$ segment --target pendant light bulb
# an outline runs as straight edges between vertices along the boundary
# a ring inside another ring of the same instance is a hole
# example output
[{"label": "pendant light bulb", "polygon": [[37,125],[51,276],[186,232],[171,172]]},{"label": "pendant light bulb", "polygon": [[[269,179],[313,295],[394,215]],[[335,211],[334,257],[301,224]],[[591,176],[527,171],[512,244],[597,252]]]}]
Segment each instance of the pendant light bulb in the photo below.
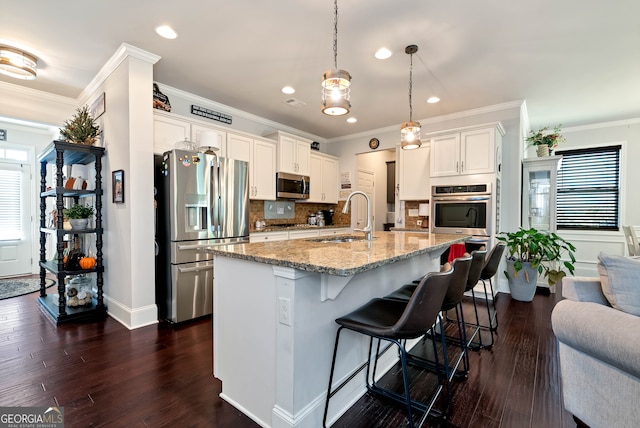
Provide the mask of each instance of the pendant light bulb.
[{"label": "pendant light bulb", "polygon": [[413,54],[418,51],[417,45],[410,45],[405,48],[405,53],[410,54],[410,64],[409,87],[409,104],[410,116],[409,121],[402,124],[401,127],[401,148],[407,150],[419,148],[421,146],[420,135],[421,126],[419,122],[414,122],[412,119],[412,60]]},{"label": "pendant light bulb", "polygon": [[350,110],[350,84],[351,76],[347,71],[339,70],[337,66],[337,31],[338,11],[337,0],[334,0],[334,41],[333,45],[334,57],[334,69],[325,72],[322,77],[322,113],[333,116],[346,115]]}]

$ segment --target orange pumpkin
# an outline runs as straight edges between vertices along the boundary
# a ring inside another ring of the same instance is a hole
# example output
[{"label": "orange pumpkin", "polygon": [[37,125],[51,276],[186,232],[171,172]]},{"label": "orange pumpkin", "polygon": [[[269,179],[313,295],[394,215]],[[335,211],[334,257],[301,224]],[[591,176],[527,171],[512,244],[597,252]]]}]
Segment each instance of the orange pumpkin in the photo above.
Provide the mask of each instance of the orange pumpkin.
[{"label": "orange pumpkin", "polygon": [[96,264],[96,259],[93,257],[84,257],[79,260],[79,264],[81,268],[81,269],[85,270],[92,269]]}]

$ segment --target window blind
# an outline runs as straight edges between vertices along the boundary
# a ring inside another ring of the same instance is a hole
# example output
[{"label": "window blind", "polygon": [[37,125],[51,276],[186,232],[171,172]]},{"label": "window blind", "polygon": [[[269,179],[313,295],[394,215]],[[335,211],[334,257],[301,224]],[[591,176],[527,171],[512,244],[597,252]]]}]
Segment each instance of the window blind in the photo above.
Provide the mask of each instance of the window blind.
[{"label": "window blind", "polygon": [[555,153],[563,156],[560,170],[558,174],[557,195],[557,229],[592,230],[619,230],[619,210],[620,152],[621,146],[614,146],[575,150],[557,151]]},{"label": "window blind", "polygon": [[22,172],[18,170],[6,170],[0,169],[0,183],[3,183],[0,187],[0,240],[15,240],[22,239],[21,216],[21,187],[22,183],[21,176]]}]

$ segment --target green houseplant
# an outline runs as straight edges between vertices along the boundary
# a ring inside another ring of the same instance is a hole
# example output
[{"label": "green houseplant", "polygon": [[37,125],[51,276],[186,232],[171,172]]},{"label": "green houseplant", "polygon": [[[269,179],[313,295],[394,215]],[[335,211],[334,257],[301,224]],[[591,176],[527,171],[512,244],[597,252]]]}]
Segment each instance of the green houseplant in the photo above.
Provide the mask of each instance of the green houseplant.
[{"label": "green houseplant", "polygon": [[63,214],[65,218],[68,218],[72,229],[86,229],[88,224],[89,217],[93,215],[94,211],[93,207],[88,205],[74,204],[69,208],[63,209]]},{"label": "green houseplant", "polygon": [[531,130],[529,135],[526,139],[526,141],[529,145],[536,146],[538,156],[547,156],[550,149],[555,149],[559,143],[566,142],[565,138],[561,135],[561,124],[554,127],[553,132],[550,132],[548,126],[541,128],[537,131]]},{"label": "green houseplant", "polygon": [[81,108],[78,108],[72,119],[64,122],[64,127],[60,129],[60,134],[64,139],[66,141],[79,144],[90,145],[94,144],[98,136],[101,132],[100,127],[96,125],[86,105]]},{"label": "green houseplant", "polygon": [[[561,281],[566,274],[565,269],[573,276],[575,259],[574,253],[576,249],[572,244],[553,232],[538,231],[534,228],[526,229],[520,228],[515,232],[502,232],[496,236],[498,240],[505,243],[508,252],[507,261],[507,271],[504,272],[509,282],[513,297],[517,300],[532,301],[535,292],[538,275],[544,274],[550,287]],[[569,260],[562,261],[562,257],[566,254]]]}]

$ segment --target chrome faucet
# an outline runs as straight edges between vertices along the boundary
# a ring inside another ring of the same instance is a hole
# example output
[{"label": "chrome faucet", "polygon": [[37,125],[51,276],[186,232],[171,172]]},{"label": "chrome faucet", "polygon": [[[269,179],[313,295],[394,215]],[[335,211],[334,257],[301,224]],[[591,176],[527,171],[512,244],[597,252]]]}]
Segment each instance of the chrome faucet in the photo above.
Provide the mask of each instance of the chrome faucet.
[{"label": "chrome faucet", "polygon": [[351,198],[355,195],[359,194],[365,197],[367,204],[367,226],[363,229],[354,229],[354,231],[360,231],[365,233],[366,240],[371,241],[372,239],[372,216],[371,201],[369,197],[365,192],[359,191],[353,191],[347,198],[342,213],[347,214],[349,211],[349,205]]}]

